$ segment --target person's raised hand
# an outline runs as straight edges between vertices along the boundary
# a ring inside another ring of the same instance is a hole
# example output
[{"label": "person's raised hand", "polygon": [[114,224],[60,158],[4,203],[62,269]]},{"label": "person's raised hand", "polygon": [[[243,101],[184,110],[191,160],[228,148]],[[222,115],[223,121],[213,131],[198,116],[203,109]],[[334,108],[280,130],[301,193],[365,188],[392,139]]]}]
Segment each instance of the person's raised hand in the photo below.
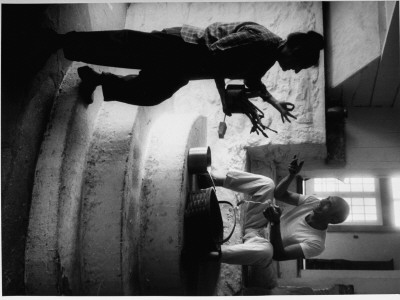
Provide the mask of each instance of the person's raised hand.
[{"label": "person's raised hand", "polygon": [[281,102],[277,103],[278,107],[277,108],[280,113],[281,113],[281,117],[283,124],[285,121],[285,120],[289,122],[290,124],[291,120],[288,118],[290,117],[294,119],[298,119],[293,115],[292,116],[291,111],[293,111],[295,107],[295,105],[289,102]]},{"label": "person's raised hand", "polygon": [[299,173],[301,170],[304,163],[304,161],[298,162],[298,158],[296,154],[293,158],[293,159],[289,165],[288,170],[291,175],[295,175]]},{"label": "person's raised hand", "polygon": [[277,224],[280,222],[280,218],[282,214],[282,211],[280,207],[274,204],[272,204],[263,211],[263,214],[266,219],[270,222]]}]

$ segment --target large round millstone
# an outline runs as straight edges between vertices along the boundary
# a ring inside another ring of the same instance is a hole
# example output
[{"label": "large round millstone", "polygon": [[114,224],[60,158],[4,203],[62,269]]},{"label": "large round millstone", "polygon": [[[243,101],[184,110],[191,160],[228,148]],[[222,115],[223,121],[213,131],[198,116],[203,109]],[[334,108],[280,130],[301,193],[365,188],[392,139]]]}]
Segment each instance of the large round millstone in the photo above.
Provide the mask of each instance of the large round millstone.
[{"label": "large round millstone", "polygon": [[187,295],[187,284],[181,266],[180,256],[183,244],[183,224],[184,212],[189,186],[186,158],[189,147],[206,146],[206,118],[195,115],[168,114],[161,104],[159,108],[146,109],[116,102],[102,103],[101,89],[96,90],[94,103],[89,106],[80,101],[77,87],[79,82],[76,72],[76,63],[66,77],[55,105],[37,164],[28,231],[25,265],[25,278],[28,295]]},{"label": "large round millstone", "polygon": [[206,118],[192,115],[177,115],[173,114],[159,117],[151,130],[144,167],[144,175],[142,183],[142,193],[140,199],[140,228],[139,251],[139,268],[141,291],[142,295],[183,295],[187,294],[186,274],[182,270],[181,254],[184,242],[184,211],[189,191],[189,175],[187,169],[187,154],[190,148],[206,146]]}]

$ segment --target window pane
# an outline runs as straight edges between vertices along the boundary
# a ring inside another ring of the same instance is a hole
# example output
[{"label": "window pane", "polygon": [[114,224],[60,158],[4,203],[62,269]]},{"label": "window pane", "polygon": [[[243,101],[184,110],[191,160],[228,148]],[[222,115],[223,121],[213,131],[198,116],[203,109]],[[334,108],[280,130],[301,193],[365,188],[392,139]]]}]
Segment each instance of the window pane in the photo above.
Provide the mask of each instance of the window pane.
[{"label": "window pane", "polygon": [[357,222],[358,221],[363,221],[365,220],[364,215],[365,214],[353,214],[353,221]]},{"label": "window pane", "polygon": [[350,185],[345,183],[340,183],[339,186],[339,191],[342,192],[349,192],[350,190]]},{"label": "window pane", "polygon": [[394,203],[395,219],[395,226],[400,226],[400,201],[395,201]]},{"label": "window pane", "polygon": [[365,215],[366,221],[377,221],[377,217],[376,214],[367,214]]},{"label": "window pane", "polygon": [[351,178],[350,181],[353,186],[353,184],[362,183],[363,179],[362,181],[362,178]]},{"label": "window pane", "polygon": [[352,205],[363,205],[364,203],[363,198],[352,198]]},{"label": "window pane", "polygon": [[400,199],[400,178],[392,178],[392,182],[393,198],[396,199]]},{"label": "window pane", "polygon": [[328,184],[327,182],[326,190],[327,192],[331,192],[336,191],[336,185],[333,183],[329,182]]},{"label": "window pane", "polygon": [[376,216],[376,207],[374,206],[365,206],[365,213],[368,214],[375,214]]},{"label": "window pane", "polygon": [[391,179],[392,183],[392,190],[394,202],[394,213],[395,221],[394,219],[395,226],[400,226],[400,177],[396,177],[398,178],[393,178]]},{"label": "window pane", "polygon": [[394,203],[394,222],[395,226],[400,226],[400,177],[394,177],[396,178],[392,178],[392,190]]},{"label": "window pane", "polygon": [[364,204],[370,206],[376,206],[376,199],[374,198],[364,198]]},{"label": "window pane", "polygon": [[320,183],[315,183],[314,185],[314,189],[316,192],[320,192],[323,191],[322,186]]},{"label": "window pane", "polygon": [[363,178],[363,183],[370,184],[374,184],[374,178]]},{"label": "window pane", "polygon": [[374,183],[370,184],[372,183],[364,183],[363,186],[363,190],[366,192],[371,192],[375,191],[375,187]]},{"label": "window pane", "polygon": [[360,192],[364,189],[361,187],[363,187],[361,183],[352,183],[351,186],[351,191],[354,192]]},{"label": "window pane", "polygon": [[352,206],[352,213],[355,214],[363,214],[364,212],[364,207],[362,206]]}]

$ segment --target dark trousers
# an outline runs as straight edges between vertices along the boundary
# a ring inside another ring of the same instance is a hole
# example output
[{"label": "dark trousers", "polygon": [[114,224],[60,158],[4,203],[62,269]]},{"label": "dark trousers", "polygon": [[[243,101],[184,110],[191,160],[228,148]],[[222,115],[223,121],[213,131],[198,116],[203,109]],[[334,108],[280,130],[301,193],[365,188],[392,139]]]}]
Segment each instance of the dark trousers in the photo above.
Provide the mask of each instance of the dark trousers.
[{"label": "dark trousers", "polygon": [[111,101],[115,100],[127,103],[144,106],[156,105],[169,98],[178,90],[193,79],[212,78],[209,71],[210,61],[210,54],[206,46],[187,43],[179,36],[156,31],[149,33],[131,30],[119,30],[117,31],[70,32],[64,36],[63,48],[65,57],[70,60],[99,65],[125,68],[140,69],[139,75],[119,76],[109,73],[103,73],[101,83],[105,100]]}]

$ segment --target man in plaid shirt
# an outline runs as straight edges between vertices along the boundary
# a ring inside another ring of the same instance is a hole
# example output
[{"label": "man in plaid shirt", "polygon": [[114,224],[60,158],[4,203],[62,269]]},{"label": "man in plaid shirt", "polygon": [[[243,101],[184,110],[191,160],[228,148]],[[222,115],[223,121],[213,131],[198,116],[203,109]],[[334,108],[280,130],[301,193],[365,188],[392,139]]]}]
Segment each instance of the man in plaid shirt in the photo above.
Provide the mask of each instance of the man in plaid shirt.
[{"label": "man in plaid shirt", "polygon": [[105,101],[119,101],[136,105],[149,106],[158,104],[169,98],[178,90],[191,80],[214,79],[222,100],[225,93],[225,79],[242,79],[254,97],[258,96],[272,105],[281,113],[282,120],[290,121],[289,117],[295,118],[291,113],[287,102],[279,102],[269,93],[261,80],[264,75],[277,61],[284,71],[293,70],[297,73],[301,70],[318,64],[320,50],[323,49],[323,37],[314,31],[292,33],[284,40],[259,24],[252,22],[220,23],[216,22],[203,29],[187,25],[180,27],[168,28],[161,31],[145,32],[130,30],[87,32],[70,32],[66,34],[51,33],[51,40],[59,47],[63,48],[65,57],[71,60],[106,66],[140,69],[139,75],[118,76],[114,74],[104,72],[100,74],[87,66],[78,69],[78,73],[82,80],[81,90],[88,102],[92,103],[91,94],[98,85],[102,86]]}]

